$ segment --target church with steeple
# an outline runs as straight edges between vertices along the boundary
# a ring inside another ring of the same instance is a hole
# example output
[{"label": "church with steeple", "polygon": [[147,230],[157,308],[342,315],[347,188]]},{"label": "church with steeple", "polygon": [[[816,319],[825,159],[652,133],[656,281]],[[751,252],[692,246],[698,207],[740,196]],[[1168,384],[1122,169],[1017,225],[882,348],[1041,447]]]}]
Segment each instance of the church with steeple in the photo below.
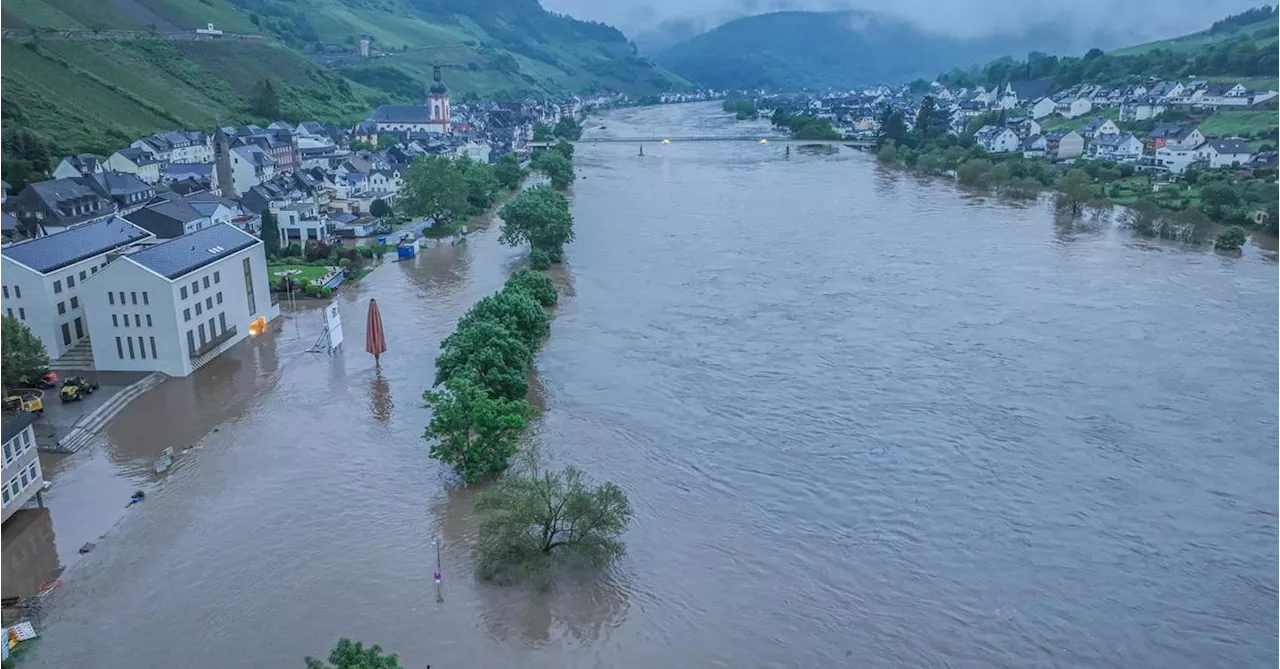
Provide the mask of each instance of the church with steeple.
[{"label": "church with steeple", "polygon": [[424,132],[436,134],[448,134],[451,130],[449,93],[439,66],[434,66],[431,85],[427,88],[426,105],[380,105],[368,121],[374,125],[377,132]]}]

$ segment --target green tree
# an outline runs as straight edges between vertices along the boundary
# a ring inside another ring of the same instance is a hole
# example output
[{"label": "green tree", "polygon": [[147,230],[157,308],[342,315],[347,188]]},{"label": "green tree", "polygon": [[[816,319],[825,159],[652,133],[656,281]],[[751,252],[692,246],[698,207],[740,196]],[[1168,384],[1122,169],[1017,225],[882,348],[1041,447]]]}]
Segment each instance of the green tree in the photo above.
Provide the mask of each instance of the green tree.
[{"label": "green tree", "polygon": [[526,374],[533,357],[533,349],[531,345],[499,322],[486,320],[476,320],[452,333],[442,344],[440,353],[436,357],[437,374],[434,383],[437,386],[456,376],[466,376],[482,385],[491,396],[513,399],[523,398],[528,392]]},{"label": "green tree", "polygon": [[515,190],[519,188],[525,176],[525,171],[520,165],[518,157],[513,153],[508,153],[503,155],[495,166],[495,175],[501,186],[509,190]]},{"label": "green tree", "polygon": [[1059,210],[1073,217],[1079,217],[1086,207],[1095,201],[1096,195],[1091,179],[1087,172],[1079,169],[1071,169],[1059,181],[1055,204]]},{"label": "green tree", "polygon": [[540,186],[522,192],[502,207],[500,214],[502,219],[500,242],[513,247],[528,242],[535,251],[544,251],[551,263],[560,262],[563,256],[563,246],[574,239],[573,222],[567,198],[551,188]]},{"label": "green tree", "polygon": [[565,115],[560,117],[553,130],[553,136],[561,138],[576,141],[581,137],[583,130],[578,122],[571,115]]},{"label": "green tree", "polygon": [[376,218],[383,218],[391,216],[393,213],[392,207],[384,200],[380,198],[375,198],[370,205],[369,213]]},{"label": "green tree", "polygon": [[533,141],[540,142],[547,142],[552,141],[556,138],[550,125],[543,123],[536,123],[533,128]]},{"label": "green tree", "polygon": [[916,114],[914,132],[921,140],[926,140],[946,134],[949,128],[949,117],[945,109],[939,109],[931,95],[926,95],[922,100],[919,109]]},{"label": "green tree", "polygon": [[879,117],[879,122],[876,134],[876,146],[881,148],[889,139],[900,145],[907,136],[907,129],[901,112],[891,108],[887,108]]},{"label": "green tree", "polygon": [[459,321],[457,329],[461,330],[471,326],[474,321],[490,320],[498,323],[517,335],[532,348],[549,333],[549,319],[546,313],[535,299],[522,292],[503,290],[479,300],[472,307]]},{"label": "green tree", "polygon": [[568,160],[572,161],[575,148],[571,142],[567,140],[561,139],[551,149],[560,153]]},{"label": "green tree", "polygon": [[558,294],[553,280],[547,275],[537,271],[522,269],[512,274],[504,284],[504,290],[511,290],[524,293],[536,301],[542,306],[547,307],[555,305],[558,300]]},{"label": "green tree", "polygon": [[477,570],[480,578],[507,580],[522,576],[547,576],[556,562],[564,558],[577,558],[598,567],[607,566],[624,554],[625,548],[621,538],[631,519],[631,509],[625,493],[611,482],[594,486],[579,469],[571,466],[560,472],[536,471],[526,474],[504,476],[477,498],[476,509],[485,515],[477,536]]},{"label": "green tree", "polygon": [[337,642],[328,657],[328,664],[310,657],[305,658],[306,669],[402,669],[396,654],[384,654],[380,646],[375,644],[365,648],[362,643],[343,638]]},{"label": "green tree", "polygon": [[987,184],[987,177],[988,173],[992,168],[992,164],[989,160],[983,159],[973,159],[963,162],[956,170],[957,181],[964,185],[974,187],[985,187]]},{"label": "green tree", "polygon": [[1220,219],[1224,217],[1228,209],[1240,205],[1240,199],[1239,194],[1230,184],[1222,182],[1215,182],[1204,185],[1200,190],[1201,200],[1207,213],[1212,217]]},{"label": "green tree", "polygon": [[273,85],[269,79],[260,79],[254,85],[250,95],[250,112],[256,116],[269,119],[278,119],[280,115],[280,101]]},{"label": "green tree", "polygon": [[0,373],[5,388],[15,387],[30,384],[44,373],[49,363],[49,359],[43,342],[31,332],[27,325],[10,316],[4,316],[0,328],[0,358],[2,362]]},{"label": "green tree", "polygon": [[558,190],[565,190],[572,184],[575,178],[575,171],[573,165],[562,153],[552,150],[538,152],[531,164],[532,168],[545,174],[549,177],[552,187]]},{"label": "green tree", "polygon": [[491,396],[483,385],[466,375],[447,378],[442,390],[425,392],[424,397],[432,411],[432,419],[425,433],[426,438],[433,441],[429,455],[449,466],[468,483],[474,482],[486,474],[502,472],[507,468],[511,457],[516,453],[520,434],[526,427],[532,411],[530,405],[522,399],[514,400]]},{"label": "green tree", "polygon": [[475,212],[483,211],[489,208],[497,198],[497,192],[500,186],[495,173],[495,168],[489,164],[476,162],[465,158],[458,161],[464,175],[464,179],[467,186],[467,199],[469,204]]},{"label": "green tree", "polygon": [[1247,232],[1240,226],[1233,225],[1225,229],[1215,240],[1214,245],[1216,249],[1225,250],[1238,250],[1244,246],[1248,238]]},{"label": "green tree", "polygon": [[280,231],[276,217],[269,209],[264,209],[261,213],[261,234],[264,245],[264,252],[269,258],[279,254],[281,248],[280,235]]},{"label": "green tree", "polygon": [[468,187],[463,173],[453,161],[448,158],[433,155],[419,157],[413,162],[405,175],[401,192],[402,200],[402,211],[413,216],[421,216],[433,219],[435,226],[446,226],[454,220],[468,213]]}]

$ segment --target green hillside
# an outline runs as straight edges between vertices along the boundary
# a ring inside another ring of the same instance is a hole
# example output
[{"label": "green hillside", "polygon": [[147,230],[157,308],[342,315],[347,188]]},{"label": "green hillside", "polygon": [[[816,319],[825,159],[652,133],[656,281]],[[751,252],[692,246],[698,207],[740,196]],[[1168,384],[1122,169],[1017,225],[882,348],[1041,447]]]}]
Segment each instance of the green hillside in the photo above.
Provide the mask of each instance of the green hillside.
[{"label": "green hillside", "polygon": [[[25,156],[34,142],[51,156],[84,151],[103,154],[144,134],[165,129],[270,120],[250,114],[250,93],[265,79],[277,90],[281,115],[289,121],[312,120],[352,123],[366,116],[377,103],[421,101],[433,65],[443,66],[451,89],[459,98],[546,95],[601,91],[649,94],[689,84],[640,57],[619,30],[547,12],[534,0],[5,0],[0,8],[4,28],[25,30],[23,35],[2,40],[3,115],[5,156],[20,146]],[[228,33],[260,35],[260,40],[171,41],[151,38],[149,34],[189,30],[209,23]],[[139,30],[139,38],[113,42],[82,34],[68,40],[55,30]],[[371,36],[378,57],[362,61],[354,54],[361,34]],[[5,175],[21,182],[6,164]]]},{"label": "green hillside", "polygon": [[1274,51],[1280,38],[1280,28],[1274,8],[1262,7],[1239,14],[1231,16],[1217,22],[1208,29],[1187,35],[1128,47],[1111,51],[1111,55],[1140,55],[1156,50],[1166,50],[1176,52],[1185,52],[1197,50],[1209,45],[1213,45],[1235,40],[1246,40],[1261,50],[1269,49]]}]

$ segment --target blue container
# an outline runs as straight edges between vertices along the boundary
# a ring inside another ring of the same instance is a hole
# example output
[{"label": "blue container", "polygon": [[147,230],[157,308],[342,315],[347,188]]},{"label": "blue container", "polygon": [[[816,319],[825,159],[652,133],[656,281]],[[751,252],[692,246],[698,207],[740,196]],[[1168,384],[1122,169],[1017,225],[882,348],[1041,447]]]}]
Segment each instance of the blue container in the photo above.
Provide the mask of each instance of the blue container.
[{"label": "blue container", "polygon": [[397,246],[397,253],[398,257],[403,259],[410,258],[414,258],[416,255],[416,244],[402,244]]},{"label": "blue container", "polygon": [[385,236],[382,236],[375,239],[378,244],[387,244],[387,239],[389,239]]}]

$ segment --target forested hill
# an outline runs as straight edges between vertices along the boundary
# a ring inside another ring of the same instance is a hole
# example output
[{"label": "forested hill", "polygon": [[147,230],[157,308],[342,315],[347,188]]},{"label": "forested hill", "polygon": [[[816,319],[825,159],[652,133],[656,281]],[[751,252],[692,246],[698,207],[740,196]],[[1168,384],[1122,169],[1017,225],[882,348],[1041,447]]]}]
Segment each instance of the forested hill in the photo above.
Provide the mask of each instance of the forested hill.
[{"label": "forested hill", "polygon": [[[55,155],[85,151],[102,155],[156,130],[273,120],[251,110],[250,96],[266,80],[279,94],[279,115],[287,120],[357,121],[379,103],[420,101],[433,65],[440,64],[454,96],[501,98],[616,90],[644,95],[688,84],[637,55],[624,36],[612,27],[549,13],[534,0],[13,0],[0,6],[6,37],[3,41],[3,128],[5,149],[37,141]],[[253,40],[170,41],[157,36],[204,27],[208,22],[228,33],[256,36]],[[112,30],[138,31],[133,39],[108,40],[58,32],[66,29],[90,32]],[[360,60],[356,52],[361,34],[371,37],[375,58]]]},{"label": "forested hill", "polygon": [[1176,79],[1190,76],[1207,77],[1233,77],[1271,80],[1269,88],[1276,88],[1280,69],[1277,47],[1280,25],[1275,7],[1262,7],[1216,21],[1209,29],[1181,37],[1104,52],[1099,49],[1091,50],[1081,57],[1058,57],[1033,51],[1027,59],[1001,58],[979,68],[953,69],[938,78],[947,85],[998,85],[1011,81],[1049,78],[1056,89],[1083,82],[1104,84],[1137,83],[1151,79]]},{"label": "forested hill", "polygon": [[800,12],[788,11],[745,17],[727,23],[666,50],[656,56],[657,63],[699,84],[716,88],[762,87],[785,90],[840,88],[893,83],[932,75],[955,64],[978,64],[1003,55],[1025,53],[1031,48],[1054,48],[1062,44],[1059,31],[1041,30],[1017,37],[1000,36],[977,39],[958,39],[925,33],[905,23],[877,15],[860,12]]}]

